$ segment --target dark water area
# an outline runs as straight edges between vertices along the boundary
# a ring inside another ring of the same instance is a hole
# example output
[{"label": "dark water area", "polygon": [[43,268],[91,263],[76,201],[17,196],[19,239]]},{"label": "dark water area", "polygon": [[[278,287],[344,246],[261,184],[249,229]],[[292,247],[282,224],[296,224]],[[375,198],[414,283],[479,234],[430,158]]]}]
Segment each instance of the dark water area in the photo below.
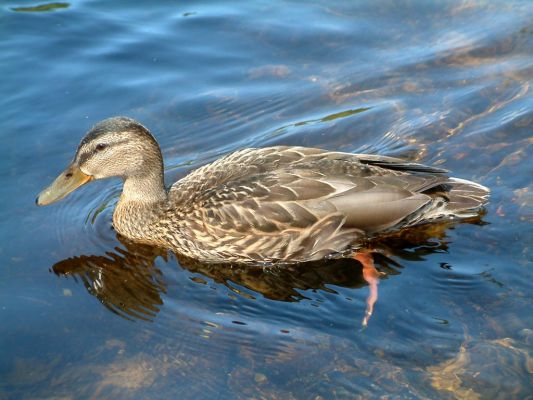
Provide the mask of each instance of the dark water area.
[{"label": "dark water area", "polygon": [[[533,283],[531,246],[533,242],[533,96],[533,4],[529,1],[480,1],[240,2],[132,2],[87,1],[44,3],[5,1],[0,8],[1,233],[0,302],[0,399],[189,399],[350,399],[379,397],[429,399],[525,399],[533,394]],[[366,330],[361,328],[368,289],[357,261],[346,259],[283,269],[202,265],[162,250],[120,241],[111,227],[113,208],[122,187],[119,180],[99,181],[83,187],[58,204],[44,208],[35,207],[35,196],[68,164],[82,135],[97,121],[117,114],[136,118],[151,129],[163,149],[167,185],[192,170],[228,152],[249,146],[296,145],[400,157],[449,169],[458,177],[477,181],[493,191],[482,221],[415,228],[383,244],[388,250],[375,261],[382,274],[376,310]]]}]

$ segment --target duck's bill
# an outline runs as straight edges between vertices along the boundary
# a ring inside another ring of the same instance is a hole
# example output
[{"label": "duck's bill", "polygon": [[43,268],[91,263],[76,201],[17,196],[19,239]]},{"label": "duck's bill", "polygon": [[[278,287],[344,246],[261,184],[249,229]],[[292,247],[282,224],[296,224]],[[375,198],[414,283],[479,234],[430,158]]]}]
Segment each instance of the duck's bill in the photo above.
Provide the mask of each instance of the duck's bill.
[{"label": "duck's bill", "polygon": [[36,198],[36,204],[40,206],[51,204],[60,200],[79,187],[92,180],[93,180],[93,177],[82,172],[76,163],[72,163],[69,167],[58,176],[51,185],[42,191]]}]

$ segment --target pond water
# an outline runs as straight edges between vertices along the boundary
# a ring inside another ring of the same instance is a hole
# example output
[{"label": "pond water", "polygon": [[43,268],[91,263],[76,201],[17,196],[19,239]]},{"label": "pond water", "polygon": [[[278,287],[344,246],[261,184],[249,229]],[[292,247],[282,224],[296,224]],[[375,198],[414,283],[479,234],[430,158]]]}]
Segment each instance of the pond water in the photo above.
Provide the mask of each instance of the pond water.
[{"label": "pond water", "polygon": [[[8,0],[1,5],[1,145],[0,399],[161,399],[345,399],[378,397],[436,399],[526,398],[533,393],[533,335],[531,247],[533,242],[533,97],[533,6],[530,1],[372,1],[342,2],[256,1],[237,3],[226,1],[83,1],[52,3]],[[115,115],[128,115],[148,126],[160,142],[165,159],[167,184],[225,153],[249,146],[298,145],[395,156],[444,167],[460,178],[475,180],[491,188],[491,200],[481,221],[412,230],[387,243],[387,255],[375,258],[377,267],[383,273],[375,313],[366,329],[360,328],[368,292],[357,261],[343,260],[282,270],[201,265],[157,249],[120,242],[111,227],[112,212],[122,185],[118,180],[100,181],[82,188],[58,204],[44,208],[34,206],[35,195],[68,164],[82,135],[97,121]]]}]

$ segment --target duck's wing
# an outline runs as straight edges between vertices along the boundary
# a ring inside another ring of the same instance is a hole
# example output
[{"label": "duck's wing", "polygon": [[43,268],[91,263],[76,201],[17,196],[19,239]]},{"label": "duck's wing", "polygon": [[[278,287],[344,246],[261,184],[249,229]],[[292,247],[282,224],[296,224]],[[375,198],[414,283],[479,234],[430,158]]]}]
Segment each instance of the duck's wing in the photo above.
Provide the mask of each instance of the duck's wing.
[{"label": "duck's wing", "polygon": [[309,228],[322,219],[331,215],[342,215],[345,228],[354,228],[366,232],[373,232],[391,227],[415,213],[432,201],[432,197],[423,193],[447,181],[441,170],[391,158],[322,151],[315,149],[290,148],[285,154],[274,153],[282,159],[288,152],[292,157],[290,162],[278,162],[274,169],[265,168],[264,162],[258,166],[243,165],[252,171],[204,190],[193,200],[202,211],[205,224],[238,232],[261,232],[273,234],[284,230]]},{"label": "duck's wing", "polygon": [[448,170],[413,162],[409,162],[401,159],[386,156],[365,154],[352,154],[362,163],[371,166],[375,166],[383,168],[386,171],[395,171],[411,173],[445,174],[449,172]]},{"label": "duck's wing", "polygon": [[229,155],[195,171],[175,184],[170,191],[171,201],[191,216],[185,220],[195,238],[213,251],[224,248],[224,255],[239,252],[240,258],[302,261],[318,259],[329,253],[343,250],[363,237],[387,230],[416,224],[435,214],[447,200],[445,196],[453,192],[454,181],[446,175],[444,170],[389,157],[333,152],[316,149],[293,147],[276,147],[261,149],[247,149]]},{"label": "duck's wing", "polygon": [[325,175],[307,170],[293,169],[289,171],[278,171],[232,182],[212,190],[207,191],[206,196],[200,204],[206,222],[211,225],[215,225],[242,232],[249,230],[273,233],[289,229],[306,229],[328,215],[343,215],[343,225],[369,233],[393,227],[430,203],[434,197],[424,193],[446,181],[444,177],[422,177],[409,175],[359,176],[347,176]]},{"label": "duck's wing", "polygon": [[401,175],[407,173],[419,173],[442,174],[448,171],[441,169],[386,156],[327,151],[322,149],[290,146],[276,146],[265,148],[248,148],[231,153],[209,164],[203,166],[193,171],[173,185],[170,190],[171,197],[178,201],[187,199],[203,193],[203,191],[215,188],[228,183],[247,179],[251,177],[280,170],[308,170],[315,171],[327,176],[337,176],[348,175],[353,176],[380,175]]}]

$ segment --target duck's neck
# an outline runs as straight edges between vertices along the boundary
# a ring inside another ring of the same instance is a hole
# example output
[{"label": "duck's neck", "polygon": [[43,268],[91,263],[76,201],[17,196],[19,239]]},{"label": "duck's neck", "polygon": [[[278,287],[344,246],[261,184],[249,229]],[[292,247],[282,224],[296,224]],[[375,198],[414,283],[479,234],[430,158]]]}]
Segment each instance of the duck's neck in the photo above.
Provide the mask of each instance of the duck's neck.
[{"label": "duck's neck", "polygon": [[152,228],[166,208],[168,198],[164,186],[163,174],[161,170],[161,174],[154,174],[141,177],[129,177],[124,180],[123,191],[113,214],[113,224],[117,232],[131,239],[148,243],[152,243],[154,241]]},{"label": "duck's neck", "polygon": [[164,186],[163,170],[159,171],[155,171],[150,174],[139,176],[134,176],[126,177],[124,181],[123,190],[120,199],[121,203],[139,202],[148,206],[151,204],[165,202],[167,201],[167,193]]}]

